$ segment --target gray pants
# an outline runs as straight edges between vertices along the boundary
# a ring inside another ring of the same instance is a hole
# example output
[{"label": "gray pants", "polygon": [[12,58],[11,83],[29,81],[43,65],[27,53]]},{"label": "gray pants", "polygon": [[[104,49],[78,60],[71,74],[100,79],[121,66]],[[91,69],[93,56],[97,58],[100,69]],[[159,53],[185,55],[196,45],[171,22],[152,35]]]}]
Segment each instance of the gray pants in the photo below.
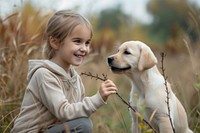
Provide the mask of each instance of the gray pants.
[{"label": "gray pants", "polygon": [[92,129],[93,125],[91,120],[88,118],[76,118],[78,119],[71,120],[66,122],[62,124],[58,124],[46,130],[44,133],[92,133]]}]

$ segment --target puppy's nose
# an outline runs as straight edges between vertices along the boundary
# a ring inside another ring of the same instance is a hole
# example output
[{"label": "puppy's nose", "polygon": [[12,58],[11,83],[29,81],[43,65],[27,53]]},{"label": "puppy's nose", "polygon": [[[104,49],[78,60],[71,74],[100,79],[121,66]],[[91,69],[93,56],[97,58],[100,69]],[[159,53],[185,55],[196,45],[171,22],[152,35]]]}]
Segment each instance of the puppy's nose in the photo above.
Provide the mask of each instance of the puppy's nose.
[{"label": "puppy's nose", "polygon": [[111,64],[113,62],[114,58],[113,57],[109,57],[107,58],[108,64]]}]

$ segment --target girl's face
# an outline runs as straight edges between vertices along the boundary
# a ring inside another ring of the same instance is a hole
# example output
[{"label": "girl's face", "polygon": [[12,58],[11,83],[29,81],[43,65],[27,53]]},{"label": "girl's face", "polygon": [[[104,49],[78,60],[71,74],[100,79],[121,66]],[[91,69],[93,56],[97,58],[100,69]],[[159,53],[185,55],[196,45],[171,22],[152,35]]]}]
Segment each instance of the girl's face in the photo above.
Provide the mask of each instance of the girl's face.
[{"label": "girl's face", "polygon": [[89,52],[89,48],[91,40],[91,31],[88,27],[83,24],[78,24],[73,30],[70,35],[67,36],[62,43],[64,44],[60,44],[58,51],[57,51],[54,59],[57,59],[53,61],[57,62],[60,65],[65,69],[69,68],[70,65],[78,66],[83,62],[84,58],[88,53]]}]

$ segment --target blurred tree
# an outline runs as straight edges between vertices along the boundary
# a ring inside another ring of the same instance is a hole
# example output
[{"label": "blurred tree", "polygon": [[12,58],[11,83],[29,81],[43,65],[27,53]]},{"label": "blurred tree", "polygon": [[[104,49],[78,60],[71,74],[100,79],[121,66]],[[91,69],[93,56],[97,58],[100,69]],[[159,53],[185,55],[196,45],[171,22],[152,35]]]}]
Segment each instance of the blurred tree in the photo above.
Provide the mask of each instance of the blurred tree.
[{"label": "blurred tree", "polygon": [[200,21],[198,16],[200,12],[198,11],[200,11],[195,5],[191,5],[187,0],[151,0],[148,4],[147,8],[149,12],[153,15],[154,19],[153,23],[148,26],[148,27],[150,34],[150,38],[151,38],[155,41],[161,43],[165,43],[170,39],[175,39],[179,37],[180,37],[180,33],[183,33],[188,35],[191,41],[195,42],[199,40]]},{"label": "blurred tree", "polygon": [[97,27],[100,31],[104,29],[109,28],[113,30],[114,31],[119,31],[121,26],[126,25],[130,25],[131,23],[131,17],[123,12],[121,8],[121,5],[119,5],[113,8],[109,8],[104,10],[100,13],[98,20],[98,24]]},{"label": "blurred tree", "polygon": [[113,46],[118,40],[124,32],[125,29],[129,30],[132,25],[132,17],[124,13],[122,9],[121,10],[121,5],[119,5],[113,8],[108,8],[100,12],[99,16],[96,19],[95,32],[97,32],[94,39],[94,46],[93,44],[95,50],[98,50],[98,52],[102,52],[102,50],[106,50],[107,51],[111,49],[112,49]]}]

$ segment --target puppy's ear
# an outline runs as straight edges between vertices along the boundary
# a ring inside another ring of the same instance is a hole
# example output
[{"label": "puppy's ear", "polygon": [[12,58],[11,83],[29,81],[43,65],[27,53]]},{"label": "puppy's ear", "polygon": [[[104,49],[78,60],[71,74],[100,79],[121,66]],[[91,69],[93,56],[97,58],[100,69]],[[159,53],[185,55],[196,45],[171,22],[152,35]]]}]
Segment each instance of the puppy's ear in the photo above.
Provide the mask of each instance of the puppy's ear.
[{"label": "puppy's ear", "polygon": [[138,65],[139,72],[140,71],[146,70],[152,67],[157,64],[157,60],[155,56],[149,47],[146,47],[142,46],[141,49],[139,60]]}]

